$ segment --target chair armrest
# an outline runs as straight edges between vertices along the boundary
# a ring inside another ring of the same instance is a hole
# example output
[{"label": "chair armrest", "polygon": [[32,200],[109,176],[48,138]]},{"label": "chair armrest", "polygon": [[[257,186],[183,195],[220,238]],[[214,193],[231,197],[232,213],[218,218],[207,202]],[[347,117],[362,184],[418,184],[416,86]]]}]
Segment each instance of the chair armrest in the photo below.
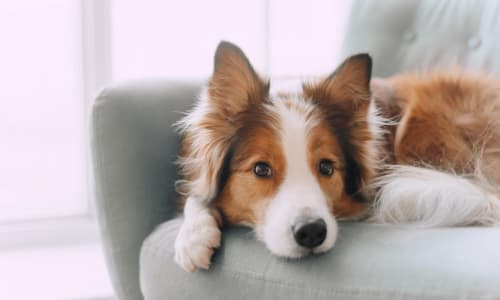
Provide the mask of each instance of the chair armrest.
[{"label": "chair armrest", "polygon": [[176,210],[174,184],[177,177],[176,167],[174,163],[178,153],[179,139],[172,126],[193,103],[200,89],[200,83],[162,80],[143,80],[112,85],[103,90],[93,104],[91,115],[91,139],[94,186],[97,214],[109,271],[114,289],[119,299],[142,299],[139,284],[139,256],[141,245],[146,236],[160,223],[174,216]]}]

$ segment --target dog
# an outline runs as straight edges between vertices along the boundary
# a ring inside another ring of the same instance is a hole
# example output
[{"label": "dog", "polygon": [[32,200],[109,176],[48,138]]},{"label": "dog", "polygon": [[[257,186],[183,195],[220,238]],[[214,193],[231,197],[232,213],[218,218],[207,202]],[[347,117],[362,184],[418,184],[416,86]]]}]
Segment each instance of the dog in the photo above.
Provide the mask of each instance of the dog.
[{"label": "dog", "polygon": [[326,252],[334,246],[338,232],[337,219],[365,219],[372,222],[408,224],[416,226],[446,226],[475,224],[496,225],[500,220],[500,202],[498,198],[500,143],[500,81],[486,75],[458,72],[435,72],[419,74],[405,74],[385,79],[371,79],[372,59],[368,54],[359,54],[349,57],[332,73],[324,79],[303,85],[301,91],[270,93],[270,83],[258,75],[241,49],[228,42],[220,42],[215,54],[213,73],[194,108],[177,125],[183,136],[179,165],[183,179],[178,182],[178,189],[184,200],[184,218],[175,242],[175,262],[186,271],[209,268],[211,256],[220,245],[222,224],[239,224],[253,228],[257,237],[275,255],[292,258]]}]

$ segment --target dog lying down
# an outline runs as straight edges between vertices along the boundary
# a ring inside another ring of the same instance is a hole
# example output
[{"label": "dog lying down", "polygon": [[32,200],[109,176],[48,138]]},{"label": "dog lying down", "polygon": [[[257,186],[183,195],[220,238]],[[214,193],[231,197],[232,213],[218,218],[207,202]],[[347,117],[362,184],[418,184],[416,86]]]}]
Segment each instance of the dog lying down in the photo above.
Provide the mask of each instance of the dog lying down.
[{"label": "dog lying down", "polygon": [[470,74],[457,71],[399,75],[386,79],[371,79],[372,60],[366,53],[349,57],[327,78],[315,83],[304,83],[300,93],[269,93],[270,83],[257,75],[244,53],[236,45],[222,41],[216,50],[213,74],[194,108],[178,124],[183,136],[180,165],[183,178],[178,185],[180,194],[184,196],[184,220],[175,242],[175,260],[186,272],[209,267],[213,250],[220,246],[222,224],[242,224],[253,228],[257,236],[274,255],[293,258],[329,251],[334,245],[337,235],[337,220],[363,218],[371,222],[407,224],[415,226],[495,225],[500,223],[500,202],[498,198],[500,176],[500,80],[481,74]]}]

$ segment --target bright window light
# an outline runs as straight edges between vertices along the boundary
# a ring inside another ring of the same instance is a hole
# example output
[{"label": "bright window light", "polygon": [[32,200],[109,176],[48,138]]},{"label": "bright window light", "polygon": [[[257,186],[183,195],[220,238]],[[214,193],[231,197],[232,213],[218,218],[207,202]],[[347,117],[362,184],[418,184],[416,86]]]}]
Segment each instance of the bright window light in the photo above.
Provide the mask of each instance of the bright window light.
[{"label": "bright window light", "polygon": [[344,36],[345,25],[352,0],[339,1],[317,0],[311,2],[279,0],[238,1],[224,0],[204,1],[190,0],[173,2],[148,0],[144,1],[123,0],[112,2],[111,14],[112,64],[113,80],[150,77],[191,78],[201,78],[208,77],[212,70],[212,57],[217,43],[221,40],[229,40],[240,46],[248,56],[257,71],[272,78],[283,79],[322,75],[332,72],[339,60],[340,49]]},{"label": "bright window light", "polygon": [[42,1],[23,0],[19,1],[1,1],[0,6],[0,34],[1,38],[0,79],[2,86],[0,129],[0,222],[4,222],[73,215],[85,213],[87,209],[87,197],[85,167],[85,150],[87,146],[84,137],[85,104],[82,95],[82,74],[80,10],[80,1],[72,0],[46,0]]},{"label": "bright window light", "polygon": [[119,80],[144,77],[200,78],[209,76],[212,70],[213,54],[217,43],[223,39],[233,41],[241,46],[259,71],[266,72],[266,5],[266,0],[246,1],[218,0],[212,1],[189,0],[185,1],[150,1],[121,0],[112,2],[112,25],[111,34],[112,38],[113,80]]},{"label": "bright window light", "polygon": [[312,1],[269,0],[269,45],[269,67],[271,75],[276,78],[297,78],[322,75],[328,74],[333,71],[341,58],[340,52],[347,20],[351,5],[351,0],[347,1],[316,0]]}]

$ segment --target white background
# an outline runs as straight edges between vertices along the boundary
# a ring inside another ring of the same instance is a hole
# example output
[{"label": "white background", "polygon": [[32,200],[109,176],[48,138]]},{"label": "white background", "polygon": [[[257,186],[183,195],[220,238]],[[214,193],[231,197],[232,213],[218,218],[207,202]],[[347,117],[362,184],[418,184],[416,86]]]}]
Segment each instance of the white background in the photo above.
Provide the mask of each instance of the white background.
[{"label": "white background", "polygon": [[0,4],[0,35],[2,43],[0,53],[1,104],[0,131],[0,222],[79,214],[87,210],[87,195],[84,165],[85,141],[81,138],[84,131],[84,101],[82,91],[82,77],[80,25],[79,17],[80,7],[78,1],[57,1],[53,0],[35,1],[5,1]]}]

